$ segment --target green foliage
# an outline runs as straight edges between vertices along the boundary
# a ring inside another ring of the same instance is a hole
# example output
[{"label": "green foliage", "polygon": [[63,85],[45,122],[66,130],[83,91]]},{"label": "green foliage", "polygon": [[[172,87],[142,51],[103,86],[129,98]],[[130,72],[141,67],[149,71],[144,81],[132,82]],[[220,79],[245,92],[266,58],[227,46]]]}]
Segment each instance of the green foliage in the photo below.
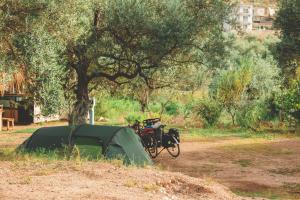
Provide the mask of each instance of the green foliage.
[{"label": "green foliage", "polygon": [[251,72],[248,67],[245,67],[235,71],[225,71],[219,75],[211,90],[211,96],[223,106],[231,116],[232,118],[232,123],[235,124],[235,118],[236,112],[238,108],[241,103],[243,96],[251,80]]},{"label": "green foliage", "polygon": [[297,80],[294,81],[289,89],[285,89],[279,93],[277,93],[277,97],[276,100],[277,106],[288,114],[291,115],[298,120],[300,120],[300,78],[297,82]]},{"label": "green foliage", "polygon": [[153,113],[159,113],[161,109],[161,105],[158,103],[154,101],[152,103],[151,101],[148,107],[149,111]]},{"label": "green foliage", "polygon": [[275,22],[275,27],[281,30],[281,41],[278,46],[279,60],[285,76],[286,82],[290,82],[290,79],[294,79],[296,74],[297,68],[299,69],[300,61],[300,22],[299,24],[300,18],[300,4],[299,0],[281,0],[279,6],[279,8]]},{"label": "green foliage", "polygon": [[39,29],[28,35],[20,35],[15,38],[15,46],[19,48],[23,55],[24,59],[26,63],[26,72],[27,81],[31,83],[27,85],[27,88],[30,93],[36,104],[41,105],[43,115],[49,115],[58,113],[62,108],[64,104],[64,99],[63,82],[65,79],[65,70],[62,59],[60,57],[60,53],[64,48],[48,34],[40,29]]},{"label": "green foliage", "polygon": [[176,115],[180,114],[179,113],[180,105],[179,107],[178,103],[171,101],[173,102],[168,103],[165,108],[165,110],[166,114],[175,116]]},{"label": "green foliage", "polygon": [[196,102],[194,101],[190,101],[192,102],[189,102],[185,104],[184,104],[183,108],[183,112],[182,110],[184,117],[184,118],[188,118],[193,112],[193,107],[194,109]]},{"label": "green foliage", "polygon": [[221,70],[218,75],[214,79],[210,86],[210,95],[215,99],[220,102],[231,116],[234,125],[237,111],[243,108],[265,100],[271,97],[274,92],[278,91],[280,83],[279,74],[279,70],[276,62],[273,57],[272,52],[269,48],[276,42],[276,39],[270,38],[263,43],[255,38],[249,37],[244,38],[236,38],[230,50],[230,55],[226,61],[228,70]]},{"label": "green foliage", "polygon": [[220,104],[214,100],[209,98],[201,100],[198,104],[197,102],[195,109],[198,115],[204,120],[205,124],[206,127],[210,127],[216,125],[219,119],[222,112],[222,108]]},{"label": "green foliage", "polygon": [[[21,64],[24,56],[26,61],[26,69],[31,77],[34,73],[42,76],[36,80],[40,85],[33,84],[29,87],[38,86],[36,90],[32,89],[34,98],[40,99],[39,103],[45,106],[44,114],[51,114],[58,108],[61,101],[61,87],[58,83],[59,73],[63,76],[66,71],[70,73],[68,77],[73,85],[69,87],[73,89],[68,91],[76,93],[76,101],[74,105],[74,112],[78,114],[76,123],[84,123],[87,115],[89,100],[90,85],[96,86],[104,83],[104,79],[110,81],[119,82],[139,76],[148,81],[151,74],[161,69],[176,66],[182,67],[182,63],[201,63],[204,59],[203,55],[210,55],[209,52],[217,52],[213,47],[217,46],[215,41],[222,42],[221,32],[223,23],[229,12],[229,3],[225,1],[200,1],[165,0],[161,1],[151,0],[94,0],[90,1],[80,0],[70,0],[62,1],[58,0],[22,1],[3,0],[0,4],[0,33],[8,42],[6,48],[12,46],[5,54],[19,51],[20,46],[14,46],[11,40],[22,35],[29,39],[22,42],[21,49],[23,54],[20,58],[5,56],[10,60]],[[59,46],[59,55],[55,53],[55,45]],[[66,67],[65,71],[60,71],[59,65]],[[59,62],[61,58],[66,59],[64,63]],[[31,42],[34,46],[26,45]],[[35,55],[37,49],[41,50]]]},{"label": "green foliage", "polygon": [[132,124],[136,122],[137,121],[141,122],[143,120],[141,115],[134,113],[132,113],[130,114],[125,117],[125,121],[129,124]]},{"label": "green foliage", "polygon": [[258,130],[256,129],[259,128],[259,123],[265,116],[267,112],[267,108],[265,102],[259,102],[261,103],[253,102],[255,103],[245,105],[240,107],[239,111],[237,113],[237,124],[245,128],[250,128],[254,130]]},{"label": "green foliage", "polygon": [[123,116],[127,116],[129,112],[130,113],[139,113],[140,110],[140,106],[138,102],[133,100],[115,97],[109,96],[111,95],[97,95],[96,98],[95,114],[96,120],[100,118],[101,117],[103,117],[111,119],[117,119]]}]

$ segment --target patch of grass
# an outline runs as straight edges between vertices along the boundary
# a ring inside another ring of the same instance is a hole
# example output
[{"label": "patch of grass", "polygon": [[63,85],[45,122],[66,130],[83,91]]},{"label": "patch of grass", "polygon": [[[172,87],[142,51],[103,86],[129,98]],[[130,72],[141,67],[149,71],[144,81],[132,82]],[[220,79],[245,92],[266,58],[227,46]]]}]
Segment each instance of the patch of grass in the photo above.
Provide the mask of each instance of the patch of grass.
[{"label": "patch of grass", "polygon": [[270,190],[262,191],[258,191],[252,192],[237,190],[233,190],[234,193],[239,196],[255,198],[261,197],[266,198],[273,200],[281,200],[280,195],[275,194],[271,191]]},{"label": "patch of grass", "polygon": [[281,187],[286,190],[290,193],[290,194],[295,195],[300,198],[300,183],[283,183],[285,184]]},{"label": "patch of grass", "polygon": [[300,166],[295,167],[297,168],[281,168],[269,170],[269,172],[277,174],[284,175],[293,176],[295,174],[300,173]]},{"label": "patch of grass", "polygon": [[135,187],[138,185],[137,181],[132,179],[128,180],[127,180],[124,185],[125,186],[130,188]]},{"label": "patch of grass", "polygon": [[27,185],[31,183],[32,180],[30,176],[25,176],[27,177],[23,177],[20,181],[19,184],[23,185]]},{"label": "patch of grass", "polygon": [[151,183],[146,183],[148,184],[143,184],[143,187],[144,191],[149,192],[153,191],[157,191],[159,188],[159,186],[155,184]]},{"label": "patch of grass", "polygon": [[279,134],[265,131],[255,132],[247,129],[241,128],[227,128],[223,129],[213,128],[208,128],[204,129],[200,128],[185,128],[174,125],[168,125],[168,127],[173,127],[177,128],[180,132],[183,141],[195,141],[210,140],[222,138],[229,138],[234,137],[243,139],[244,138],[263,139],[270,140],[282,138],[300,138],[300,137],[294,134],[292,134],[288,132]]},{"label": "patch of grass", "polygon": [[252,165],[252,163],[253,165],[252,160],[248,159],[241,159],[235,162],[236,163],[238,164],[242,167],[248,167]]},{"label": "patch of grass", "polygon": [[41,169],[33,173],[34,176],[46,176],[56,173],[56,170],[54,169]]},{"label": "patch of grass", "polygon": [[258,188],[254,190],[249,189],[251,190],[233,189],[232,191],[239,196],[256,198],[256,197],[272,199],[273,200],[278,200],[289,199],[296,200],[300,199],[300,184],[296,183],[283,183],[285,184],[279,187]]},{"label": "patch of grass", "polygon": [[17,150],[13,148],[0,148],[0,161],[42,161],[47,162],[65,160],[65,161],[69,160],[73,160],[77,162],[88,161],[99,161],[103,160],[103,156],[96,157],[92,159],[89,155],[85,156],[84,155],[86,154],[82,154],[78,148],[76,148],[70,149],[66,147],[64,148],[55,150],[39,149],[35,151],[29,151],[23,150],[21,149]]},{"label": "patch of grass", "polygon": [[12,133],[18,134],[21,133],[31,133],[35,132],[38,128],[29,128],[25,129],[18,130],[11,132]]},{"label": "patch of grass", "polygon": [[236,153],[236,152],[244,154],[262,154],[268,156],[285,155],[289,155],[294,153],[293,151],[285,148],[277,148],[273,147],[262,141],[262,143],[258,143],[255,141],[249,143],[244,144],[241,140],[241,143],[232,144],[219,147],[222,151],[226,151],[229,153]]}]

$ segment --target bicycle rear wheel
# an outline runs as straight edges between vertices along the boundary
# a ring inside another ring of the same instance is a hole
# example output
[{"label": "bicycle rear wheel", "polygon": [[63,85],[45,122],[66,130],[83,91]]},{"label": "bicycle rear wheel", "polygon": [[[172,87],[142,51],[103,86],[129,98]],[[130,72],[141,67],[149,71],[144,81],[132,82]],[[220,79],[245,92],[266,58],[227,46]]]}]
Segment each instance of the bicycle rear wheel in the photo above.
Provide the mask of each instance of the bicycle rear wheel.
[{"label": "bicycle rear wheel", "polygon": [[157,141],[155,137],[153,136],[148,136],[147,140],[146,149],[146,150],[149,154],[151,158],[156,158],[158,154],[158,150]]}]

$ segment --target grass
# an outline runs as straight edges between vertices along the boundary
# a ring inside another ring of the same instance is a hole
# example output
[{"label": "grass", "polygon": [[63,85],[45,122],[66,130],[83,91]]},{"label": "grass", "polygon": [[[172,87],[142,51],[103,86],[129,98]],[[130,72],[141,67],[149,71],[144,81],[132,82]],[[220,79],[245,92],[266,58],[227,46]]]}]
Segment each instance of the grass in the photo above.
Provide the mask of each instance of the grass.
[{"label": "grass", "polygon": [[30,151],[17,150],[14,148],[0,148],[0,161],[42,161],[46,162],[57,161],[63,161],[61,160],[67,161],[71,160],[76,161],[100,161],[104,160],[103,156],[92,156],[92,157],[89,155],[85,156],[86,151],[84,154],[80,152],[80,149],[76,148],[75,148],[71,150],[67,148],[65,148],[57,150],[53,150],[39,149],[35,151],[30,152]]},{"label": "grass", "polygon": [[220,150],[225,151],[230,154],[230,153],[234,154],[235,153],[251,155],[260,154],[267,156],[271,156],[288,155],[294,154],[295,152],[289,149],[285,148],[278,148],[268,145],[267,146],[263,139],[262,141],[249,141],[249,143],[245,143],[242,141],[236,141],[235,144],[226,145],[218,147]]},{"label": "grass", "polygon": [[233,163],[236,163],[240,165],[242,167],[248,167],[252,165],[252,160],[248,159],[241,159]]},{"label": "grass", "polygon": [[18,130],[11,132],[12,133],[20,134],[21,133],[31,133],[35,132],[38,128],[29,128],[25,129]]},{"label": "grass", "polygon": [[212,128],[208,129],[190,128],[185,129],[181,128],[179,128],[183,141],[192,141],[211,140],[220,138],[224,138],[225,139],[234,137],[244,139],[250,138],[255,139],[262,139],[271,140],[279,138],[293,138],[297,137],[300,138],[300,137],[294,134],[287,133],[283,134],[279,134],[266,132],[256,132],[245,129],[240,128],[230,129],[220,129]]},{"label": "grass", "polygon": [[281,168],[269,170],[269,172],[276,174],[291,176],[293,176],[298,173],[300,173],[300,166],[296,166],[295,168]]},{"label": "grass", "polygon": [[139,186],[138,185],[138,182],[136,180],[130,179],[129,180],[128,179],[124,185],[125,186],[130,188],[135,187]]},{"label": "grass", "polygon": [[145,192],[157,191],[159,188],[159,186],[155,184],[151,183],[146,183],[148,184],[143,184],[143,188]]},{"label": "grass", "polygon": [[271,188],[273,187],[263,188],[259,189],[246,191],[245,190],[235,189],[233,191],[234,193],[240,196],[256,198],[256,197],[263,198],[267,198],[273,200],[282,200],[287,199],[296,200],[300,199],[300,184],[292,183],[285,183],[282,185],[283,186]]}]

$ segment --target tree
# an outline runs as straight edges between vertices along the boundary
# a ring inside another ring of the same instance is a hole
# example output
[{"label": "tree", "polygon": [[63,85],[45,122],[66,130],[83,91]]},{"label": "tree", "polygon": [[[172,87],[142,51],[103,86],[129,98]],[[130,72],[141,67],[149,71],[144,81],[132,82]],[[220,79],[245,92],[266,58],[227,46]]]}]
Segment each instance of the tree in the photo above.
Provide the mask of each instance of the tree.
[{"label": "tree", "polygon": [[282,69],[285,76],[285,81],[287,85],[294,79],[297,73],[297,70],[300,71],[300,37],[299,39],[300,31],[300,2],[297,0],[280,0],[279,8],[275,22],[275,27],[281,30],[281,41],[278,46],[278,49],[280,66]]},{"label": "tree", "polygon": [[294,81],[288,89],[283,89],[280,94],[277,94],[276,101],[279,108],[289,115],[290,115],[296,120],[295,123],[296,126],[295,127],[296,133],[300,134],[300,77],[298,80],[294,80]]},{"label": "tree", "polygon": [[285,80],[285,84],[281,95],[277,95],[279,96],[277,100],[280,108],[295,119],[296,119],[296,131],[300,132],[300,117],[299,98],[300,94],[299,90],[300,70],[300,23],[299,25],[300,17],[300,2],[296,0],[281,0],[280,3],[279,10],[275,21],[275,25],[281,32],[281,41],[278,45],[278,50],[280,66],[282,70]]},{"label": "tree", "polygon": [[232,119],[232,123],[235,124],[235,120],[237,112],[251,105],[259,104],[271,97],[273,93],[279,89],[280,82],[279,75],[279,70],[271,52],[269,48],[269,45],[277,41],[273,39],[268,39],[264,44],[255,38],[249,37],[243,38],[236,38],[233,44],[228,57],[225,62],[227,66],[225,70],[220,70],[219,74],[212,81],[210,88],[210,95],[218,101],[220,102],[230,115]]},{"label": "tree", "polygon": [[[132,79],[139,75],[147,81],[149,72],[171,65],[177,61],[172,59],[189,54],[187,48],[191,48],[198,35],[202,32],[205,32],[212,27],[206,22],[208,15],[200,13],[203,9],[195,10],[189,4],[182,1],[132,1],[134,0],[122,1],[117,0],[115,1],[109,1],[103,11],[99,11],[95,13],[94,30],[86,40],[84,45],[77,45],[69,49],[69,56],[70,66],[74,68],[78,76],[76,110],[83,119],[79,119],[79,124],[85,120],[88,103],[88,84],[96,79],[103,78],[117,82],[123,79]],[[210,2],[205,6],[217,6]],[[74,55],[76,59],[71,59]],[[101,21],[99,19],[101,14]]]},{"label": "tree", "polygon": [[[62,48],[60,44],[48,34],[39,29],[36,29],[30,34],[23,36],[19,36],[16,41],[14,41],[16,47],[21,51],[24,56],[24,63],[28,66],[24,72],[26,77],[26,81],[31,84],[27,84],[27,92],[32,95],[28,96],[33,99],[36,104],[42,105],[42,114],[46,116],[56,114],[63,108],[64,104],[64,91],[63,84],[66,77],[66,70],[60,57],[60,51]],[[43,47],[47,46],[47,48]]]},{"label": "tree", "polygon": [[0,74],[2,69],[5,73],[6,83],[12,82],[12,80],[20,80],[21,77],[24,83],[26,79],[26,87],[29,98],[33,99],[36,104],[42,105],[42,114],[47,115],[55,114],[61,109],[63,101],[61,97],[63,93],[61,80],[62,81],[64,77],[63,66],[59,64],[60,60],[59,58],[61,49],[58,42],[48,33],[43,30],[44,27],[40,23],[38,27],[33,25],[47,8],[47,4],[43,1],[38,1],[34,2],[28,1],[21,1],[3,0],[0,4]]},{"label": "tree", "polygon": [[[17,1],[32,14],[26,20],[26,26],[31,28],[23,33],[26,35],[31,34],[35,28],[42,27],[53,39],[54,43],[58,42],[61,47],[58,52],[65,61],[66,72],[76,74],[73,88],[75,93],[74,115],[75,119],[74,123],[79,124],[85,123],[88,114],[90,86],[98,83],[105,79],[117,83],[121,83],[129,79],[133,79],[138,76],[148,82],[148,75],[157,70],[170,66],[180,66],[184,63],[202,61],[199,52],[208,52],[204,44],[207,39],[219,34],[227,14],[227,3],[222,1],[166,0],[161,1],[153,0],[148,1],[142,0],[100,0],[96,1],[72,0],[65,1],[57,0],[49,0],[33,5],[28,1]],[[6,0],[8,6],[14,1]],[[20,13],[12,13],[21,18]],[[22,56],[29,56],[23,52]],[[25,66],[31,67],[30,63]],[[40,34],[35,37],[40,38]]]},{"label": "tree", "polygon": [[235,125],[235,118],[238,108],[241,103],[243,95],[245,92],[251,80],[251,72],[248,68],[244,67],[244,68],[238,70],[232,71],[226,71],[221,74],[220,75],[217,80],[215,84],[215,88],[212,95],[217,101],[221,103],[230,115],[232,120],[232,124]]}]

